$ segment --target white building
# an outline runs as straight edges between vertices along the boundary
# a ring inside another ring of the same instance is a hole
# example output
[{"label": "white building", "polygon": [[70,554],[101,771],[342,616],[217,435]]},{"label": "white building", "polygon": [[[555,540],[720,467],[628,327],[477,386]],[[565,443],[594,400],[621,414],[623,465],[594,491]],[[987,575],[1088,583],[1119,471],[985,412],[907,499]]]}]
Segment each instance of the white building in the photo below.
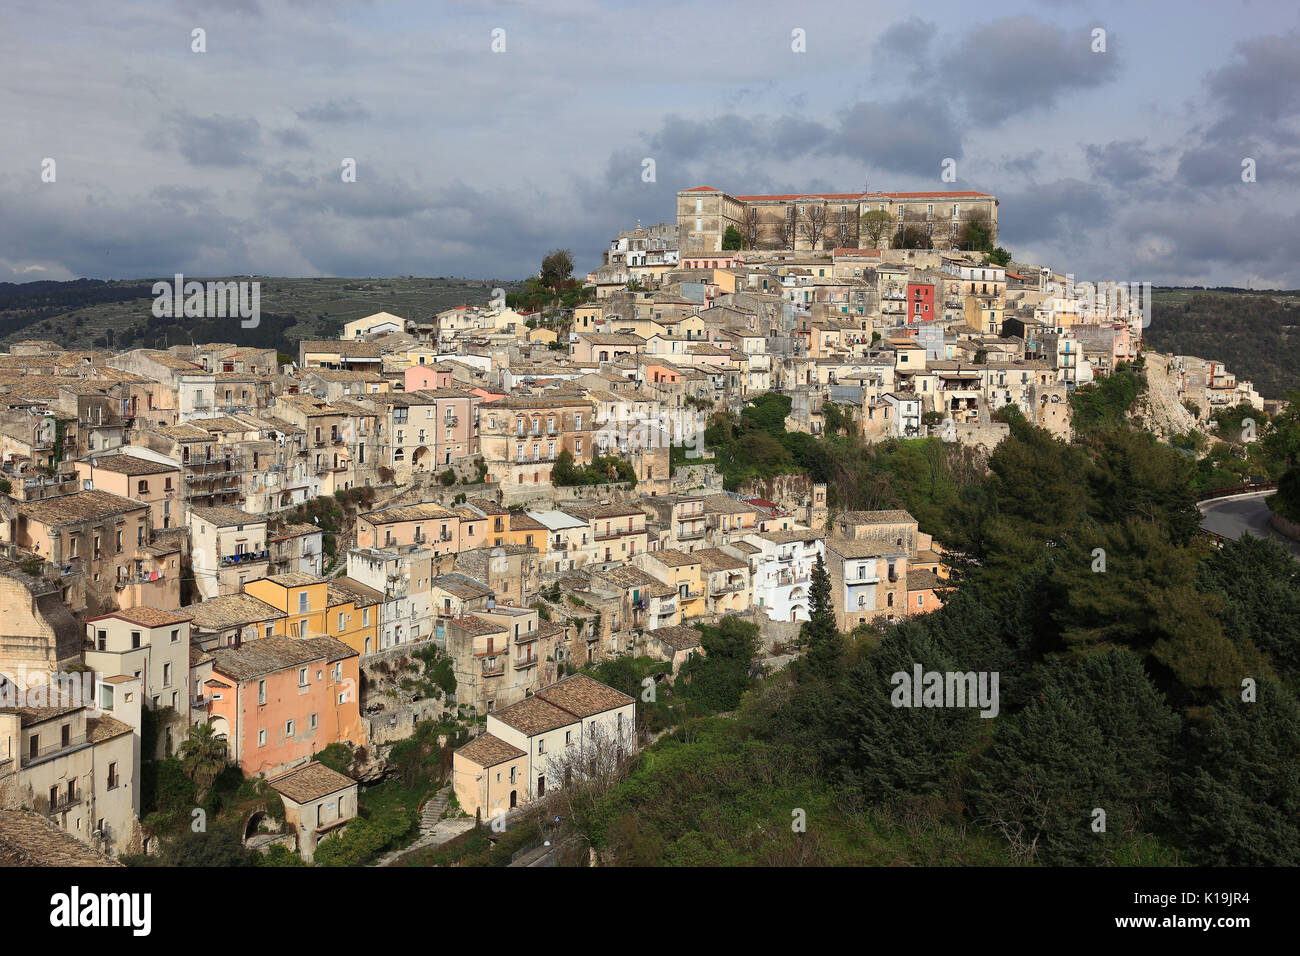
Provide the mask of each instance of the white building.
[{"label": "white building", "polygon": [[[748,556],[752,574],[752,592],[755,605],[764,611],[772,621],[804,621],[810,619],[808,589],[817,557],[825,552],[821,533],[805,527],[788,530],[748,533],[741,540],[758,548],[758,552]],[[721,550],[735,554],[741,553],[724,545]]]}]

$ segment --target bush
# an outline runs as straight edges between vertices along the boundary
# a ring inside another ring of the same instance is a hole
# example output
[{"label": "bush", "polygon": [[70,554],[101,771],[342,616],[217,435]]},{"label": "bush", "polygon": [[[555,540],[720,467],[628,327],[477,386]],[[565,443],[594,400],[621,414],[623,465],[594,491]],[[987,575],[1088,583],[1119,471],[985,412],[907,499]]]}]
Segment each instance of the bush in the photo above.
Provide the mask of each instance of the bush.
[{"label": "bush", "polygon": [[357,818],[348,823],[341,834],[327,838],[318,845],[314,857],[315,862],[321,866],[352,866],[359,865],[378,853],[394,847],[397,841],[411,829],[415,819],[415,812],[402,808],[393,808],[373,818]]}]

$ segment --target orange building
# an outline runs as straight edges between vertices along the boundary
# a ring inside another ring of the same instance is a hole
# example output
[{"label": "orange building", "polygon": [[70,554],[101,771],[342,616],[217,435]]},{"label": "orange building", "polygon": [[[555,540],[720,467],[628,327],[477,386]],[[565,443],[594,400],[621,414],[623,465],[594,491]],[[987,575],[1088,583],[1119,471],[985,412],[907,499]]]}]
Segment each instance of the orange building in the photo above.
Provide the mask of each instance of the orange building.
[{"label": "orange building", "polygon": [[213,730],[227,742],[228,757],[246,775],[281,773],[309,760],[311,756],[333,743],[343,742],[361,746],[365,739],[359,711],[359,654],[333,637],[297,639],[273,635],[233,648],[221,648],[211,653],[212,676],[205,682]]}]

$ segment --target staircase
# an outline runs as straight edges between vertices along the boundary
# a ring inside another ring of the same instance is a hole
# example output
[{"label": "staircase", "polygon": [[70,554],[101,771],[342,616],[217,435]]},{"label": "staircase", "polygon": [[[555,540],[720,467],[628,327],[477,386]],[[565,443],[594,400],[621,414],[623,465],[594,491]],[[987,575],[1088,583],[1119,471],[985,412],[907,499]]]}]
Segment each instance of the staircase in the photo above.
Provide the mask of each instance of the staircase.
[{"label": "staircase", "polygon": [[445,787],[426,802],[421,812],[421,817],[419,827],[421,837],[426,837],[432,835],[434,829],[448,805],[451,792],[450,787]]}]

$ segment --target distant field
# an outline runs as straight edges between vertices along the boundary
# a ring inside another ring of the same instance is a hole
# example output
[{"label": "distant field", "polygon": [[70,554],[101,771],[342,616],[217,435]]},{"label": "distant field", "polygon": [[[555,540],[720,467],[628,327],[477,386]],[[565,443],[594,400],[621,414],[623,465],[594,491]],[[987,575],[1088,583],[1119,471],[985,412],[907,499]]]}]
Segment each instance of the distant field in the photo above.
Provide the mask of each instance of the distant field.
[{"label": "distant field", "polygon": [[[156,319],[151,313],[152,295],[118,301],[94,301],[119,297],[123,288],[149,289],[154,280],[136,280],[76,286],[77,304],[66,307],[61,301],[73,284],[41,283],[39,291],[26,292],[24,286],[6,285],[0,298],[0,344],[27,339],[51,339],[70,348],[91,348],[97,344],[120,348],[160,347],[197,341],[222,341],[294,351],[294,344],[303,338],[334,337],[343,323],[383,310],[415,321],[427,321],[438,312],[461,304],[487,304],[495,287],[512,293],[524,287],[517,281],[429,278],[397,278],[375,279],[330,278],[310,279],[258,277],[264,328],[244,330],[237,319],[218,320]],[[185,276],[187,280],[208,281],[211,277]],[[234,276],[217,281],[235,281],[249,278]]]}]

